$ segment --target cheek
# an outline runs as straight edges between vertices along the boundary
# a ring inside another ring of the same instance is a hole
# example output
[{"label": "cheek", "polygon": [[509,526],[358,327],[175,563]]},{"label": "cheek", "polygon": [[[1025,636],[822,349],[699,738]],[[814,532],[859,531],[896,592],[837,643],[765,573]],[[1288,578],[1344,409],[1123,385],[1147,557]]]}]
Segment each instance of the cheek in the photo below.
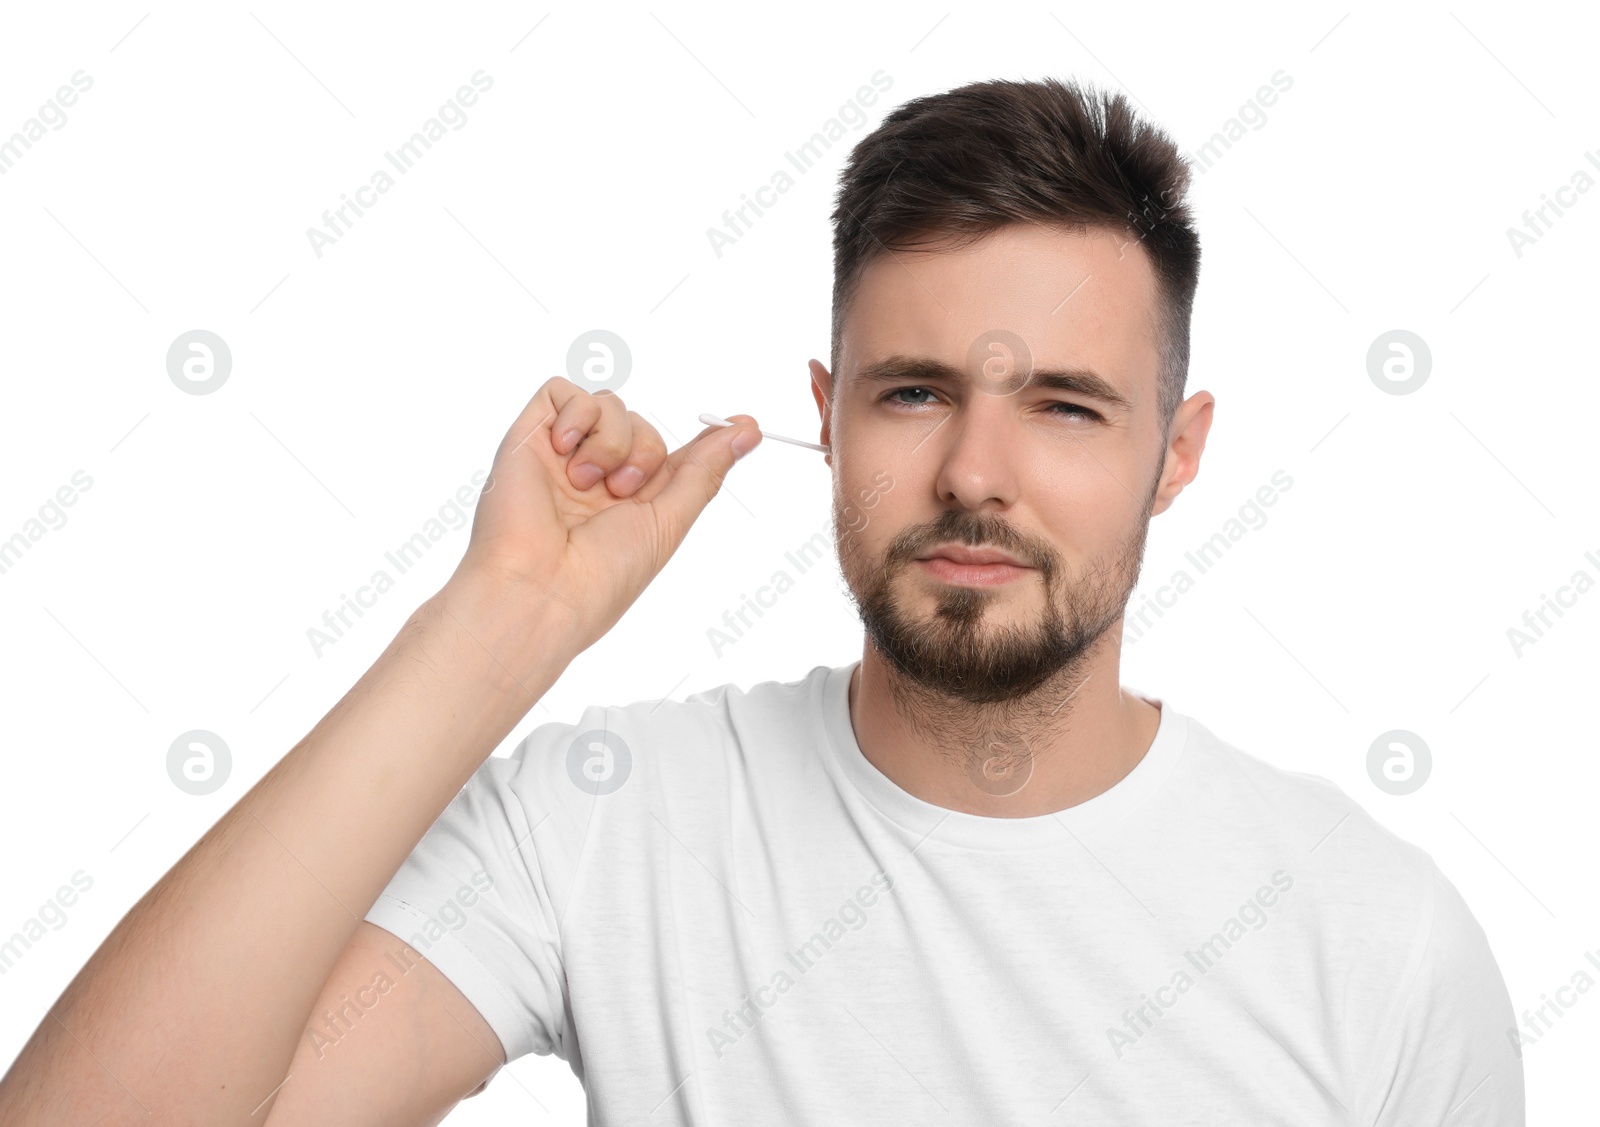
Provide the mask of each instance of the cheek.
[{"label": "cheek", "polygon": [[906,463],[906,459],[926,451],[924,441],[936,424],[933,420],[918,423],[910,413],[898,413],[873,401],[852,399],[844,413],[835,416],[833,433],[835,450],[843,451],[853,462],[852,473],[864,482],[880,471],[894,472]]},{"label": "cheek", "polygon": [[847,463],[835,479],[834,498],[836,526],[847,550],[878,554],[904,522],[896,513],[897,504],[903,502],[910,494],[904,474],[892,475],[880,469]]},{"label": "cheek", "polygon": [[1066,440],[1027,443],[1015,467],[1025,494],[1031,494],[1041,509],[1062,514],[1069,520],[1101,521],[1109,516],[1118,521],[1138,505],[1138,495],[1147,482],[1147,470],[1131,452],[1114,443]]},{"label": "cheek", "polygon": [[869,505],[863,501],[864,485],[856,481],[853,474],[850,478],[841,477],[835,492],[835,518],[840,535],[859,539],[881,511],[881,504]]},{"label": "cheek", "polygon": [[1146,485],[1137,467],[1111,458],[1109,451],[1097,451],[1100,461],[1083,454],[1080,446],[1073,456],[1047,456],[1018,470],[1024,480],[1017,523],[1037,530],[1037,535],[1052,544],[1061,556],[1074,560],[1086,559],[1121,541],[1140,518],[1140,490]]}]

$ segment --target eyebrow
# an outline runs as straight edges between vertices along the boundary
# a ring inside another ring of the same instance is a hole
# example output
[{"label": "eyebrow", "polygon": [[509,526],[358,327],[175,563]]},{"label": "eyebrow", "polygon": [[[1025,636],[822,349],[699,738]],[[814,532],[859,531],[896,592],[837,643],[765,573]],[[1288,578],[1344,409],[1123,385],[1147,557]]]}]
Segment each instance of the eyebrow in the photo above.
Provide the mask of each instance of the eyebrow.
[{"label": "eyebrow", "polygon": [[[914,383],[935,382],[962,385],[968,382],[968,377],[962,369],[932,357],[894,355],[865,366],[856,374],[856,383],[910,382]],[[1073,394],[1098,401],[1119,410],[1131,411],[1135,404],[1114,385],[1092,369],[1080,367],[1034,369],[1024,386],[1042,387]]]}]

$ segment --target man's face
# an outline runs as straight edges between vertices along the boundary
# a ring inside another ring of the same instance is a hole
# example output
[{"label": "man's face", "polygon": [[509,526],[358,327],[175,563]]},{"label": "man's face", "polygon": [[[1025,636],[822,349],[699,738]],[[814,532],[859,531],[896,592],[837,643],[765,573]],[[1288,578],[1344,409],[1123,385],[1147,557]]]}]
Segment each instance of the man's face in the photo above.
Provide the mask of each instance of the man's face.
[{"label": "man's face", "polygon": [[[1118,622],[1137,577],[1164,452],[1157,407],[1156,282],[1146,254],[1130,237],[1104,230],[1078,235],[1035,225],[1014,225],[960,251],[894,252],[870,263],[845,320],[837,374],[812,363],[834,475],[833,510],[842,570],[873,644],[900,673],[930,690],[978,704],[1024,696],[1067,667],[1081,668],[1091,647]],[[939,553],[1003,552],[1018,564],[964,565]],[[1058,371],[1077,375],[1073,386],[1050,386]]]}]

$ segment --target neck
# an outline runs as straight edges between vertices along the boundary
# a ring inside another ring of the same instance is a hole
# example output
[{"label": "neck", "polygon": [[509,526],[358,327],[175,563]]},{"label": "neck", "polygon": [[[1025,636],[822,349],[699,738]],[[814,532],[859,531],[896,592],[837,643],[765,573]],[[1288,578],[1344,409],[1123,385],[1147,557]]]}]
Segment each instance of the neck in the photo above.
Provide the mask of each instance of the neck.
[{"label": "neck", "polygon": [[908,680],[883,658],[869,640],[849,686],[850,717],[861,752],[882,773],[911,795],[947,809],[988,817],[1027,817],[1045,815],[1075,806],[1109,789],[1129,773],[1150,747],[1159,724],[1160,710],[1119,686],[1121,629],[1113,629],[1059,674],[1028,695],[1006,702],[974,704]]}]

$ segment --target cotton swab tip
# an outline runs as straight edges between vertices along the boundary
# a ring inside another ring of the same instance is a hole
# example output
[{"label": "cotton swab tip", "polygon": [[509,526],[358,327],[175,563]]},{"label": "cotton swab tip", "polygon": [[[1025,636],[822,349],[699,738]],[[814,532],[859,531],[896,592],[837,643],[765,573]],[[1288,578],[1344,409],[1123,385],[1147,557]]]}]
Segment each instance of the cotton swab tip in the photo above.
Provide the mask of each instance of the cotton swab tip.
[{"label": "cotton swab tip", "polygon": [[[826,453],[830,452],[829,447],[796,439],[761,431],[764,438],[811,449]],[[725,427],[735,425],[729,421],[709,413],[703,413],[698,416],[700,422],[707,425]]]}]

